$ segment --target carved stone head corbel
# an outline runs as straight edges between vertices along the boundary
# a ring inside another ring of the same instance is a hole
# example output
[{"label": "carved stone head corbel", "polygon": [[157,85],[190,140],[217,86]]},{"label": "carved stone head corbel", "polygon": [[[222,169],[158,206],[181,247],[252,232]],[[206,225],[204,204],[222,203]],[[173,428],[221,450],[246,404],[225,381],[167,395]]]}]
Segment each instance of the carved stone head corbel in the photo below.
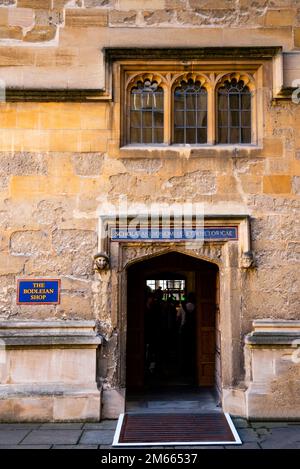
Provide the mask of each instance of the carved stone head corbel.
[{"label": "carved stone head corbel", "polygon": [[109,268],[109,258],[107,254],[103,252],[101,252],[94,255],[94,270],[98,272],[100,272]]},{"label": "carved stone head corbel", "polygon": [[241,268],[246,269],[252,268],[255,267],[255,262],[254,255],[253,251],[247,251],[242,254],[241,261]]}]

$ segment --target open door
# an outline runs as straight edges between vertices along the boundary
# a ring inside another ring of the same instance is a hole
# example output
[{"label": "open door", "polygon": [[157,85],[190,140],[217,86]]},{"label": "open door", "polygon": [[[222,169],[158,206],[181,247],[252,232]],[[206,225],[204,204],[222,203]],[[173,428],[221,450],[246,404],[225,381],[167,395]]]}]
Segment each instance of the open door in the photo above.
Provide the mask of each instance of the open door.
[{"label": "open door", "polygon": [[215,364],[216,342],[216,270],[206,269],[196,272],[197,311],[196,340],[197,346],[197,382],[198,386],[211,386],[215,385]]},{"label": "open door", "polygon": [[216,272],[216,313],[215,318],[216,322],[215,327],[216,340],[215,355],[215,386],[218,398],[220,404],[222,400],[222,378],[221,371],[222,373],[221,364],[221,338],[220,315],[220,310],[219,306],[220,300],[220,289],[219,272]]},{"label": "open door", "polygon": [[127,328],[127,349],[126,360],[127,366],[126,375],[127,387],[133,389],[138,389],[144,387],[144,305],[144,298],[145,292],[144,285],[144,281],[139,272],[133,271],[128,277]]}]

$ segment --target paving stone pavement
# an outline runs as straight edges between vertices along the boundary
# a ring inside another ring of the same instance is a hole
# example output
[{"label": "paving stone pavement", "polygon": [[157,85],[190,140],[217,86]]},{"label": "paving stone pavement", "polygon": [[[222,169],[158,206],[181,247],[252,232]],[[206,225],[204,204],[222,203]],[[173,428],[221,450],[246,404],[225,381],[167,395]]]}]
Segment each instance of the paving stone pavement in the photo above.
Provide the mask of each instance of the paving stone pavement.
[{"label": "paving stone pavement", "polygon": [[[0,449],[110,449],[112,443],[117,420],[106,420],[98,423],[19,423],[14,424],[10,423],[6,423],[0,424]],[[251,422],[241,418],[233,418],[237,430],[243,443],[242,445],[232,445],[224,446],[220,445],[204,446],[166,446],[165,449],[240,449],[300,449],[300,422],[259,421]],[[156,447],[157,450],[163,447]]]}]

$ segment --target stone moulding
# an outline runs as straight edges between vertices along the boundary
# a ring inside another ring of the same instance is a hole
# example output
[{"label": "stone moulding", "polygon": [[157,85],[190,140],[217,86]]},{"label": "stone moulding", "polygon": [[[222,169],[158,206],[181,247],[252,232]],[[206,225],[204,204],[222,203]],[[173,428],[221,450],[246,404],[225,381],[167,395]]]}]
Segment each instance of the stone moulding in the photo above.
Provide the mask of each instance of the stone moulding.
[{"label": "stone moulding", "polygon": [[276,46],[268,47],[264,46],[260,47],[213,47],[191,48],[112,48],[103,48],[105,55],[106,61],[109,62],[120,60],[139,59],[156,60],[154,59],[167,60],[183,60],[220,59],[229,58],[234,59],[243,58],[255,60],[259,59],[268,60],[272,59],[277,54],[282,51],[282,46]]},{"label": "stone moulding", "polygon": [[300,344],[300,321],[294,320],[255,320],[253,323],[254,331],[249,334],[245,337],[245,343],[250,346],[275,346],[292,345],[295,340],[299,340],[299,346]]},{"label": "stone moulding", "polygon": [[246,336],[245,343],[248,345],[253,347],[258,346],[280,346],[291,345],[296,342],[294,341],[299,339],[299,346],[300,344],[300,331],[298,332],[275,332],[271,333],[265,332],[260,332],[252,333]]},{"label": "stone moulding", "polygon": [[0,321],[0,421],[100,421],[101,391],[97,388],[96,379],[96,352],[102,341],[96,332],[96,326],[94,321]]},{"label": "stone moulding", "polygon": [[[256,60],[275,60],[275,58],[282,55],[282,47],[278,46],[268,47],[263,46],[259,47],[214,47],[192,48],[114,48],[103,47],[102,52],[104,57],[105,77],[105,85],[103,89],[27,89],[11,88],[6,90],[6,101],[11,102],[88,102],[113,101],[112,84],[112,67],[113,63],[118,61],[133,60],[139,61],[160,60],[165,62],[167,60],[179,60],[188,66],[191,62],[199,60],[246,60],[250,62]],[[292,93],[296,88],[278,86],[278,93],[273,99],[290,99]]]},{"label": "stone moulding", "polygon": [[95,324],[93,321],[25,321],[21,322],[17,321],[0,321],[0,340],[4,343],[6,347],[39,346],[59,345],[68,346],[92,346],[96,347],[101,344],[101,338],[94,332]]}]

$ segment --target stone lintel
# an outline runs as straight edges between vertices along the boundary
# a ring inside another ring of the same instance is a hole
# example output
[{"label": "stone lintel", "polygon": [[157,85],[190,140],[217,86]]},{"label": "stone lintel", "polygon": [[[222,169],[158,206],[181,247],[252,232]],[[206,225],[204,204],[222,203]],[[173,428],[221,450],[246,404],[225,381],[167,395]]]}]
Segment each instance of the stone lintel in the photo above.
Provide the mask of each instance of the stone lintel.
[{"label": "stone lintel", "polygon": [[6,101],[9,102],[88,102],[111,101],[112,97],[110,93],[103,89],[27,89],[15,89],[6,89]]},{"label": "stone lintel", "polygon": [[156,60],[188,60],[211,59],[246,59],[250,61],[259,59],[264,60],[271,60],[276,55],[282,52],[282,46],[264,47],[249,47],[213,47],[191,48],[104,48],[105,57],[106,61],[111,62],[121,60],[139,60]]},{"label": "stone lintel", "polygon": [[300,321],[286,320],[277,320],[268,319],[264,320],[257,320],[253,321],[254,331],[249,334],[245,337],[245,344],[252,346],[264,346],[272,347],[290,345],[295,344],[295,341],[299,341],[300,345]]},{"label": "stone lintel", "polygon": [[101,344],[101,337],[97,336],[96,334],[94,321],[5,321],[0,321],[0,340],[7,348],[28,347],[54,347],[58,346],[67,347],[80,347],[95,348]]}]

